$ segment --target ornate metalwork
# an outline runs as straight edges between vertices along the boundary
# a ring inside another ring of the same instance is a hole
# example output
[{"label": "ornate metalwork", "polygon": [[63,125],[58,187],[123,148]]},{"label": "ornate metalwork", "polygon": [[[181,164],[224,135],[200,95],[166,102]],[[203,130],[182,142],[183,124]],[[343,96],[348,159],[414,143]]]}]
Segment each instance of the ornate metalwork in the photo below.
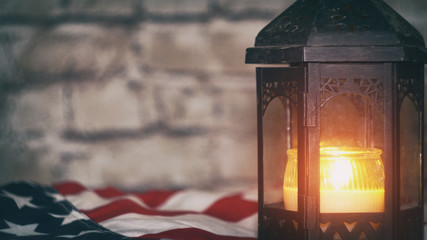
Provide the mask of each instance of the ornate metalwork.
[{"label": "ornate metalwork", "polygon": [[[299,233],[298,218],[297,212],[283,211],[285,210],[274,208],[264,208],[263,214],[263,218],[264,224],[261,225],[266,229],[260,229],[262,234],[261,239],[279,239],[283,236],[287,236],[290,239],[300,239]],[[268,229],[268,231],[265,230]]]},{"label": "ornate metalwork", "polygon": [[320,222],[320,240],[336,240],[343,239],[366,240],[380,240],[384,239],[384,223],[383,214],[356,214],[344,217],[337,216],[343,214],[322,214]]},{"label": "ornate metalwork", "polygon": [[422,91],[423,91],[422,82],[413,78],[399,78],[397,81],[397,87],[399,103],[399,107],[401,105],[405,97],[409,97],[413,102],[416,106],[418,111],[421,111]]},{"label": "ornate metalwork", "polygon": [[400,212],[399,221],[399,238],[397,239],[416,240],[422,240],[422,236],[423,220],[422,222],[423,217],[423,213],[422,208],[416,208],[412,209],[406,210]]},{"label": "ornate metalwork", "polygon": [[371,99],[374,104],[383,112],[384,106],[384,95],[383,84],[382,80],[374,78],[354,78],[350,80],[346,78],[322,78],[320,82],[320,101],[322,106],[329,100],[335,96],[339,94],[349,93],[353,93],[360,94],[367,97]]},{"label": "ornate metalwork", "polygon": [[411,218],[407,219],[403,219],[406,221],[402,221],[402,219],[399,220],[401,220],[399,225],[401,226],[400,233],[400,239],[415,240],[420,240],[419,235],[420,237],[419,230],[420,232],[419,227],[417,223],[420,219],[418,218]]},{"label": "ornate metalwork", "polygon": [[[263,99],[263,107],[262,105],[263,115],[264,115],[267,108],[270,103],[274,98],[279,97],[286,97],[291,103],[296,104],[297,100],[296,101],[297,91],[297,84],[295,80],[283,80],[285,81],[271,82],[264,82],[263,87],[263,95],[262,93]],[[281,100],[284,101],[284,99]]]}]

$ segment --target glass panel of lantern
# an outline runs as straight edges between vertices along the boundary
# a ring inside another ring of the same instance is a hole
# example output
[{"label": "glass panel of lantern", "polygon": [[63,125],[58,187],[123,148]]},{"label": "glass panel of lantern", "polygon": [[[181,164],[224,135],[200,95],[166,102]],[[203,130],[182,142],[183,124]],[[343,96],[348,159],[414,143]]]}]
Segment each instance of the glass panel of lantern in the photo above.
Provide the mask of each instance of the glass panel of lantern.
[{"label": "glass panel of lantern", "polygon": [[305,67],[295,66],[293,67],[287,66],[285,67],[276,67],[257,68],[257,90],[258,112],[258,147],[261,161],[259,161],[259,187],[264,190],[259,191],[260,213],[260,220],[264,222],[263,227],[275,229],[267,234],[266,239],[273,239],[278,238],[286,232],[285,236],[298,236],[298,226],[299,218],[297,213],[298,201],[298,164],[297,159],[300,124],[299,123],[301,105],[299,102],[298,94],[304,82],[305,71]]},{"label": "glass panel of lantern", "polygon": [[[264,178],[263,184],[264,188],[263,199],[265,205],[277,207],[283,209],[284,199],[286,202],[286,206],[296,210],[297,204],[297,181],[298,183],[296,150],[298,142],[298,119],[297,96],[297,79],[294,74],[299,70],[302,74],[302,69],[294,68],[263,68],[258,70],[262,77],[259,81],[259,90],[261,95],[259,97],[262,114],[262,125],[263,159],[264,159],[262,168]],[[288,187],[289,191],[284,191],[284,187]],[[292,165],[292,168],[286,168],[287,165]],[[285,168],[287,171],[285,175]]]},{"label": "glass panel of lantern", "polygon": [[399,149],[400,191],[400,209],[403,211],[410,209],[416,208],[421,206],[422,192],[421,185],[422,177],[422,163],[421,158],[422,140],[421,121],[422,117],[423,99],[423,66],[414,64],[403,64],[398,67],[397,85],[399,110]]},{"label": "glass panel of lantern", "polygon": [[384,189],[385,173],[382,153],[384,149],[384,119],[383,108],[384,104],[383,81],[382,72],[378,73],[375,69],[381,69],[381,65],[354,65],[350,64],[338,65],[331,65],[322,66],[320,86],[320,213],[349,213],[372,212],[384,212]]},{"label": "glass panel of lantern", "polygon": [[[320,213],[341,213],[384,212],[384,184],[385,176],[382,155],[384,144],[383,83],[381,73],[377,77],[363,78],[366,72],[374,73],[375,65],[323,65],[320,86],[320,165],[319,181],[320,187]],[[265,187],[265,193],[269,193],[268,189],[279,189],[273,187],[280,181],[271,181],[270,176],[279,179],[284,168],[276,168],[285,164],[283,180],[283,199],[285,211],[298,211],[298,154],[295,130],[297,118],[288,115],[285,109],[280,116],[276,113],[276,118],[281,118],[280,125],[269,119],[272,115],[266,113],[263,129],[268,137],[264,136],[264,161],[272,159],[273,152],[280,152],[280,156],[273,159],[283,159],[277,163],[271,162],[272,166],[268,163],[264,165]],[[286,100],[282,104],[290,113],[294,109],[292,101]],[[272,203],[277,202],[278,198],[274,199],[269,195],[264,195],[264,203]],[[363,74],[343,77],[342,73],[361,73]],[[273,129],[265,126],[273,124]],[[273,171],[278,173],[270,175]],[[271,144],[272,140],[277,144]]]},{"label": "glass panel of lantern", "polygon": [[423,228],[422,175],[423,164],[422,163],[423,129],[422,125],[424,102],[423,103],[424,95],[424,69],[422,64],[415,64],[405,63],[396,65],[396,78],[397,104],[398,132],[399,136],[397,149],[398,169],[400,177],[398,178],[399,186],[399,218],[398,225],[400,226],[399,231],[399,239],[418,239]]},{"label": "glass panel of lantern", "polygon": [[408,209],[420,206],[420,200],[421,188],[420,190],[421,172],[419,172],[421,144],[419,134],[420,130],[419,111],[418,107],[410,97],[405,97],[400,107],[400,125],[399,129],[400,135],[400,179],[401,183],[400,188],[400,206],[401,210]]}]

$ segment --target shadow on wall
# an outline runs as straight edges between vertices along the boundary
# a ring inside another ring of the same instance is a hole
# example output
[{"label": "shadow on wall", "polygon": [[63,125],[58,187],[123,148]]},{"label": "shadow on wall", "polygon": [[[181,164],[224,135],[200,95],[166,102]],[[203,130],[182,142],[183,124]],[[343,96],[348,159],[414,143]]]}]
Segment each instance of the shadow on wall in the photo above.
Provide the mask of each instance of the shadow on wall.
[{"label": "shadow on wall", "polygon": [[[270,21],[294,1],[276,0],[261,1],[251,0],[185,0],[179,1],[133,0],[121,1],[105,0],[67,1],[45,0],[34,2],[19,0],[9,0],[0,2],[0,132],[0,184],[21,178],[49,184],[56,181],[77,180],[89,186],[112,185],[124,188],[179,187],[208,187],[226,183],[256,183],[256,128],[255,67],[244,64],[245,49],[253,45],[256,34]],[[427,18],[424,13],[427,5],[424,1],[405,1],[391,0],[387,2],[427,36]]]}]

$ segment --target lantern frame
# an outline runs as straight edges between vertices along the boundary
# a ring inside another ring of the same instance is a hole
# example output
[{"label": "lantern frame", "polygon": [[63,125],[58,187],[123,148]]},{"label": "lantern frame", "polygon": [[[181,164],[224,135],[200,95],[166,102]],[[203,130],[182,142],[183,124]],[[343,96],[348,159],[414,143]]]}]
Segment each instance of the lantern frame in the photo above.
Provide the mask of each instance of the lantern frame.
[{"label": "lantern frame", "polygon": [[[376,0],[317,1],[313,0],[299,0],[265,27],[256,38],[255,47],[246,49],[246,63],[266,64],[256,68],[257,87],[259,218],[259,239],[302,239],[306,240],[331,239],[419,239],[423,239],[423,162],[424,82],[424,65],[427,61],[427,53],[422,36],[405,20],[382,1]],[[370,100],[383,113],[383,155],[385,178],[384,212],[342,213],[320,213],[319,172],[320,166],[320,114],[322,105],[335,96],[346,93],[361,95]],[[298,211],[288,211],[276,204],[264,205],[264,168],[263,117],[270,102],[279,96],[295,102],[297,107],[298,121]],[[419,187],[419,197],[417,206],[409,209],[402,209],[400,201],[400,184],[400,108],[405,97],[409,97],[419,110],[419,126],[420,156],[418,169],[420,178]]]}]

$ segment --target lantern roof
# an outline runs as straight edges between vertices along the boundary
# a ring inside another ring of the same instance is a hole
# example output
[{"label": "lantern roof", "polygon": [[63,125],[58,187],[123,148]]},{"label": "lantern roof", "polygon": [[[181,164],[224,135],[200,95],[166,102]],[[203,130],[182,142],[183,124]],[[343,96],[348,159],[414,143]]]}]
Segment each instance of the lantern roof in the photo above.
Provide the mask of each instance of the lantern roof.
[{"label": "lantern roof", "polygon": [[304,62],[393,62],[399,61],[420,62],[427,62],[427,52],[422,35],[409,23],[388,5],[381,0],[298,0],[260,31],[255,39],[255,47],[247,49],[246,63],[281,63]]}]

